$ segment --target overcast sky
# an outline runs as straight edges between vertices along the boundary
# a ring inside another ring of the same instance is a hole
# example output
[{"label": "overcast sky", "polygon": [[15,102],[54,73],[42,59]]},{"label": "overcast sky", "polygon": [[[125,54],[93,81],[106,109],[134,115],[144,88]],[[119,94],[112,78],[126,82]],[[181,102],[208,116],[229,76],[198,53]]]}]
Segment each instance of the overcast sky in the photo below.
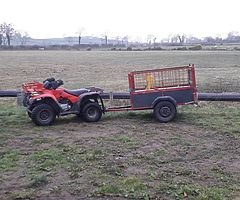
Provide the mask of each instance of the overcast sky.
[{"label": "overcast sky", "polygon": [[100,36],[106,33],[110,36],[123,36],[127,35],[132,39],[144,40],[150,34],[155,35],[158,39],[167,38],[169,34],[175,34],[177,33],[198,36],[196,37],[215,36],[221,36],[225,37],[228,32],[233,31],[240,31],[240,0],[0,0],[0,23],[5,22],[15,24],[15,29],[28,32],[31,37],[36,38],[62,37],[65,36],[76,36],[79,30],[84,30],[82,35],[89,35]]}]

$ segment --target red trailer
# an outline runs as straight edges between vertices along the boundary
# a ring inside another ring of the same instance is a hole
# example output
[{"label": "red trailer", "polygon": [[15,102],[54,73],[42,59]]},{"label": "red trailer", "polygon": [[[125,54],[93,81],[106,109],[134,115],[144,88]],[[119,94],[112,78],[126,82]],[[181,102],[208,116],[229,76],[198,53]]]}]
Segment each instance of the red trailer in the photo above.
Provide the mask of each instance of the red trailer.
[{"label": "red trailer", "polygon": [[172,121],[175,117],[177,113],[177,109],[176,109],[178,105],[184,105],[193,104],[197,103],[197,91],[196,86],[195,69],[193,64],[188,66],[178,67],[164,68],[152,70],[147,70],[130,72],[128,75],[131,105],[122,107],[111,107],[105,110],[108,111],[115,111],[134,110],[138,110],[153,109],[156,119],[162,122],[167,122]]}]

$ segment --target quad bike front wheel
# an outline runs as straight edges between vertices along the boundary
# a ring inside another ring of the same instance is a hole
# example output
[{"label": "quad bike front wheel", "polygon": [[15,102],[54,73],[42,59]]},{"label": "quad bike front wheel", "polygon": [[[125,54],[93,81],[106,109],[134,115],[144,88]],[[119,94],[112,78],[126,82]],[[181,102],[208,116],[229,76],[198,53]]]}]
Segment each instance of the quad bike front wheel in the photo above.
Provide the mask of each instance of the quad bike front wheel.
[{"label": "quad bike front wheel", "polygon": [[28,111],[27,112],[27,113],[30,119],[32,119],[32,115],[31,117],[32,113]]},{"label": "quad bike front wheel", "polygon": [[31,115],[32,120],[36,125],[45,126],[52,124],[56,118],[56,115],[53,109],[50,105],[46,104],[40,104],[33,108]]},{"label": "quad bike front wheel", "polygon": [[102,112],[101,108],[98,103],[89,103],[85,105],[81,113],[82,116],[85,121],[90,122],[96,122],[100,120],[102,116]]}]

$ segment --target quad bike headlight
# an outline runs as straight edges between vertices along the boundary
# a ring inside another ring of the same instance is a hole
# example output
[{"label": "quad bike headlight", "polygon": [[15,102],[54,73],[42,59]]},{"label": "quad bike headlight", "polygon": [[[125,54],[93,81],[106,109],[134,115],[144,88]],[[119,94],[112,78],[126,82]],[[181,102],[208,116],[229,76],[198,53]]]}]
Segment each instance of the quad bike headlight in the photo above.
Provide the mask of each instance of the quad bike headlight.
[{"label": "quad bike headlight", "polygon": [[38,96],[40,94],[37,92],[33,92],[32,91],[31,96]]}]

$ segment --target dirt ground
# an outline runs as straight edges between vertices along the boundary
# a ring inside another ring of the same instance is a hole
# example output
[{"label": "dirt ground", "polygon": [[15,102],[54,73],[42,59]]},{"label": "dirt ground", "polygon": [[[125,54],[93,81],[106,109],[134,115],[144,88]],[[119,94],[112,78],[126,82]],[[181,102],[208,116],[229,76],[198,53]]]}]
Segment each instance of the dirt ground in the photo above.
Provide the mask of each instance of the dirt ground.
[{"label": "dirt ground", "polygon": [[[90,124],[80,121],[75,117],[59,119],[55,125],[48,128],[35,127],[29,120],[25,119],[25,123],[22,127],[24,131],[19,131],[18,127],[8,127],[9,133],[5,140],[1,140],[0,155],[13,150],[17,152],[19,158],[14,161],[16,165],[11,170],[2,171],[0,178],[1,183],[0,192],[0,199],[106,199],[123,199],[127,198],[142,199],[180,199],[202,195],[200,199],[204,199],[204,193],[207,197],[216,196],[212,199],[224,199],[228,194],[237,199],[240,177],[240,139],[232,135],[223,134],[181,122],[181,114],[178,121],[165,124],[157,123],[150,113],[143,113],[118,114],[107,115],[98,123]],[[36,176],[46,178],[35,181]],[[49,158],[53,163],[46,163]]]},{"label": "dirt ground", "polygon": [[[151,112],[108,113],[97,123],[86,123],[74,116],[57,119],[53,126],[45,127],[37,127],[27,117],[25,110],[16,106],[16,100],[0,99],[0,199],[149,199],[192,199],[205,200],[240,199],[240,193],[240,105],[236,103],[224,103],[202,104],[198,107],[180,108],[177,119],[173,122],[165,124],[156,122]],[[21,52],[0,52],[0,90],[11,89],[19,89],[23,82],[44,79],[51,76],[63,79],[67,88],[76,88],[86,86],[97,86],[103,88],[107,91],[128,91],[127,75],[128,71],[165,66],[172,66],[196,64],[198,86],[200,91],[230,91],[239,89],[239,52],[167,52],[100,52],[25,51]]]}]

